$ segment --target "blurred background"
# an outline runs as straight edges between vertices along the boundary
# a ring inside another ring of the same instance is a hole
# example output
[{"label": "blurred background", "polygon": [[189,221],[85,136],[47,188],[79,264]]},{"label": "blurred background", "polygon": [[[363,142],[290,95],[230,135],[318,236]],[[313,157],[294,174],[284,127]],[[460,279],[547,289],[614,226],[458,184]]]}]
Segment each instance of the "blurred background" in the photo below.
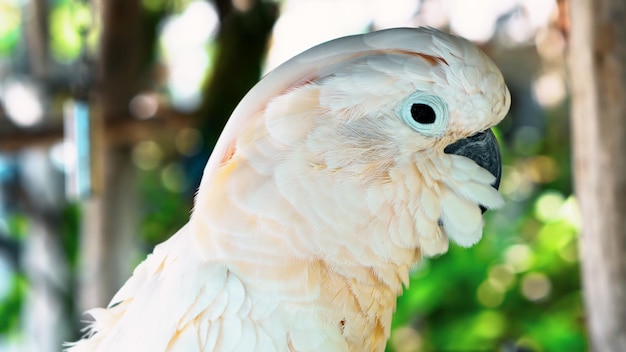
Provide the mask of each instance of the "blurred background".
[{"label": "blurred background", "polygon": [[306,48],[336,37],[396,26],[432,26],[459,34],[479,44],[502,69],[512,94],[513,108],[497,130],[503,148],[504,172],[501,189],[507,201],[505,209],[487,213],[483,240],[470,250],[452,246],[446,255],[422,261],[413,271],[410,290],[399,298],[388,350],[397,352],[423,350],[581,351],[586,349],[577,244],[581,221],[572,189],[567,92],[564,62],[565,36],[568,28],[563,1],[552,0],[133,0],[84,1],[74,0],[0,0],[0,351],[59,351],[62,342],[79,338],[83,310],[105,304],[154,245],[168,238],[187,220],[204,165],[231,110],[262,74]]}]

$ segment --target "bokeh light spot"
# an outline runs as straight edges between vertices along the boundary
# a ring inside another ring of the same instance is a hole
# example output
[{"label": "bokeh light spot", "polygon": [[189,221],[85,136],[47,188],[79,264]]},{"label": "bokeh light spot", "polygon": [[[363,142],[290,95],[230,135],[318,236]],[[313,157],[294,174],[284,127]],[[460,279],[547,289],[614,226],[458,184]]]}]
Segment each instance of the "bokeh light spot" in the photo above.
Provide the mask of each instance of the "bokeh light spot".
[{"label": "bokeh light spot", "polygon": [[41,98],[36,86],[32,83],[18,80],[11,80],[5,83],[2,93],[2,99],[7,113],[10,119],[17,125],[23,127],[29,127],[37,124],[43,120],[43,108],[41,102]]},{"label": "bokeh light spot", "polygon": [[183,155],[188,156],[192,156],[196,154],[201,150],[203,142],[202,136],[199,130],[192,128],[185,128],[178,132],[176,136],[175,143],[177,151]]},{"label": "bokeh light spot", "polygon": [[537,272],[529,273],[524,276],[521,281],[521,291],[524,297],[532,301],[538,301],[546,299],[550,293],[552,288],[552,285],[549,279],[545,274]]},{"label": "bokeh light spot", "polygon": [[506,320],[502,314],[496,311],[490,311],[485,311],[479,314],[476,323],[475,328],[475,332],[479,335],[485,338],[495,338],[501,335],[505,329],[506,325]]},{"label": "bokeh light spot", "polygon": [[206,77],[208,69],[211,65],[211,56],[206,46],[214,36],[219,26],[219,20],[217,11],[211,2],[195,0],[188,5],[182,14],[170,16],[164,21],[161,31],[161,45],[165,62],[169,68],[167,81],[172,107],[184,111],[194,111],[201,104],[201,88]]},{"label": "bokeh light spot", "polygon": [[378,29],[410,25],[409,19],[416,13],[420,5],[421,1],[417,0],[396,0],[392,1],[388,0],[374,0],[371,4],[372,9],[371,9],[375,27]]},{"label": "bokeh light spot", "polygon": [[146,93],[142,93],[137,95],[133,97],[129,104],[129,108],[132,115],[138,118],[143,119],[147,119],[155,116],[158,110],[159,105],[157,96],[154,94]]},{"label": "bokeh light spot", "polygon": [[504,298],[504,293],[502,289],[499,285],[494,285],[491,281],[487,280],[480,285],[477,291],[477,298],[479,302],[484,306],[490,308],[495,308],[499,306],[503,302]]},{"label": "bokeh light spot", "polygon": [[573,240],[572,240],[560,248],[559,247],[558,253],[561,258],[565,261],[569,263],[575,263],[577,262],[579,258],[578,253],[578,248],[577,241]]},{"label": "bokeh light spot", "polygon": [[547,191],[540,195],[540,196],[535,203],[534,212],[537,219],[543,222],[549,222],[556,219],[559,215],[560,210],[565,200],[563,196],[560,192],[554,191]]},{"label": "bokeh light spot", "polygon": [[503,176],[500,191],[507,197],[513,200],[522,201],[529,197],[533,189],[533,185],[530,178],[526,174],[521,172],[514,167],[507,166],[503,166]]},{"label": "bokeh light spot", "polygon": [[561,218],[565,221],[577,231],[580,231],[582,224],[582,218],[579,206],[575,196],[571,194],[566,200],[563,205],[561,209]]},{"label": "bokeh light spot", "polygon": [[161,173],[161,179],[164,186],[167,190],[174,193],[178,193],[182,192],[186,189],[187,185],[187,180],[180,164],[176,163],[171,163],[164,168]]},{"label": "bokeh light spot", "polygon": [[533,255],[531,250],[528,245],[521,244],[517,244],[508,247],[505,252],[505,259],[507,264],[516,272],[522,272],[528,270],[531,264],[533,259]]},{"label": "bokeh light spot", "polygon": [[489,282],[496,287],[500,287],[505,290],[511,287],[515,280],[515,276],[513,268],[511,266],[502,264],[493,266],[489,271]]},{"label": "bokeh light spot", "polygon": [[516,347],[515,351],[541,351],[543,350],[539,344],[533,339],[527,336],[524,336],[517,340],[515,345]]},{"label": "bokeh light spot", "polygon": [[0,55],[4,56],[9,53],[16,45],[19,41],[20,36],[19,32],[22,19],[20,15],[20,9],[17,3],[11,3],[11,1],[0,2]]},{"label": "bokeh light spot", "polygon": [[49,154],[50,159],[53,165],[60,171],[64,172],[69,170],[73,170],[75,166],[76,161],[75,159],[76,153],[68,152],[73,149],[73,144],[69,141],[63,141],[54,144],[50,147]]},{"label": "bokeh light spot", "polygon": [[393,330],[389,342],[395,351],[400,352],[409,352],[422,350],[423,341],[418,331],[411,327],[407,326],[403,326],[397,328]]},{"label": "bokeh light spot", "polygon": [[530,157],[526,160],[525,165],[525,170],[527,174],[532,181],[536,183],[547,183],[553,181],[558,176],[559,172],[558,167],[555,160],[549,156],[541,155],[537,155],[539,156]]},{"label": "bokeh light spot", "polygon": [[152,141],[143,141],[138,143],[135,146],[132,151],[132,159],[136,166],[144,170],[154,170],[160,163],[163,156],[163,153],[160,146],[156,142]]},{"label": "bokeh light spot", "polygon": [[557,72],[550,72],[540,76],[533,82],[533,97],[542,107],[547,108],[555,107],[556,106],[563,102],[566,96],[566,90],[563,77]]}]

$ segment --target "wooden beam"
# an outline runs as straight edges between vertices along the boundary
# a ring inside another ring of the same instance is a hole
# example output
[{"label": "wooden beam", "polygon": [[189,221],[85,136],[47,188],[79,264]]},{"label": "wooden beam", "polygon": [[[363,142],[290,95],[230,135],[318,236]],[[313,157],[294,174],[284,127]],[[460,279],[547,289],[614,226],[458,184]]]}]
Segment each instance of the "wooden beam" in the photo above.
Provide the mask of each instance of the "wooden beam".
[{"label": "wooden beam", "polygon": [[[106,147],[118,147],[130,145],[143,140],[154,139],[160,140],[173,138],[176,131],[195,126],[195,116],[161,109],[157,117],[144,120],[139,120],[129,116],[107,120],[105,124],[104,137]],[[22,129],[14,129],[0,134],[0,151],[11,152],[30,147],[43,147],[48,146],[63,140],[63,125],[53,125],[32,130]]]}]

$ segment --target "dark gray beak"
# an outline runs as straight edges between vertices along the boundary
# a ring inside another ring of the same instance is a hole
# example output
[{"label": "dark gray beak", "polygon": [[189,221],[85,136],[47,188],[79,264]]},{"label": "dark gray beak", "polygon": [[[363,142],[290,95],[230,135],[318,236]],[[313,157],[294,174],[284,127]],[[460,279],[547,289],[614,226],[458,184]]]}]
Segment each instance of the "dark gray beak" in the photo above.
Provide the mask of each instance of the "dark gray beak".
[{"label": "dark gray beak", "polygon": [[[479,165],[488,171],[496,177],[495,183],[491,185],[497,190],[499,187],[501,178],[502,166],[499,146],[496,138],[492,131],[489,129],[449,145],[443,150],[447,154],[452,154],[464,156],[473,160]],[[486,209],[481,206],[483,214]]]}]

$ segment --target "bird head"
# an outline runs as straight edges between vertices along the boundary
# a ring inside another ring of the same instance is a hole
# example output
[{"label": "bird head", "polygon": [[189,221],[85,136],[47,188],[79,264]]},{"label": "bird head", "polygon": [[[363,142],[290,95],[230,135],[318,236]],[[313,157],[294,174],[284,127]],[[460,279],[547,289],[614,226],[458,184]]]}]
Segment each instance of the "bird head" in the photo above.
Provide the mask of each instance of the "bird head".
[{"label": "bird head", "polygon": [[209,197],[220,197],[215,181],[227,176],[232,184],[230,197],[239,208],[254,212],[258,219],[269,219],[274,229],[291,228],[298,240],[289,246],[313,248],[322,256],[358,257],[369,254],[385,260],[396,260],[400,251],[413,258],[416,250],[425,255],[435,255],[446,251],[450,239],[465,247],[476,243],[482,235],[482,208],[497,208],[503,201],[496,189],[500,175],[500,159],[497,142],[489,129],[503,119],[510,105],[510,95],[500,72],[492,61],[474,45],[464,39],[429,28],[398,28],[342,38],[314,47],[290,60],[269,74],[250,91],[233,113],[206,168],[194,214],[200,217],[212,211],[202,209]]}]

